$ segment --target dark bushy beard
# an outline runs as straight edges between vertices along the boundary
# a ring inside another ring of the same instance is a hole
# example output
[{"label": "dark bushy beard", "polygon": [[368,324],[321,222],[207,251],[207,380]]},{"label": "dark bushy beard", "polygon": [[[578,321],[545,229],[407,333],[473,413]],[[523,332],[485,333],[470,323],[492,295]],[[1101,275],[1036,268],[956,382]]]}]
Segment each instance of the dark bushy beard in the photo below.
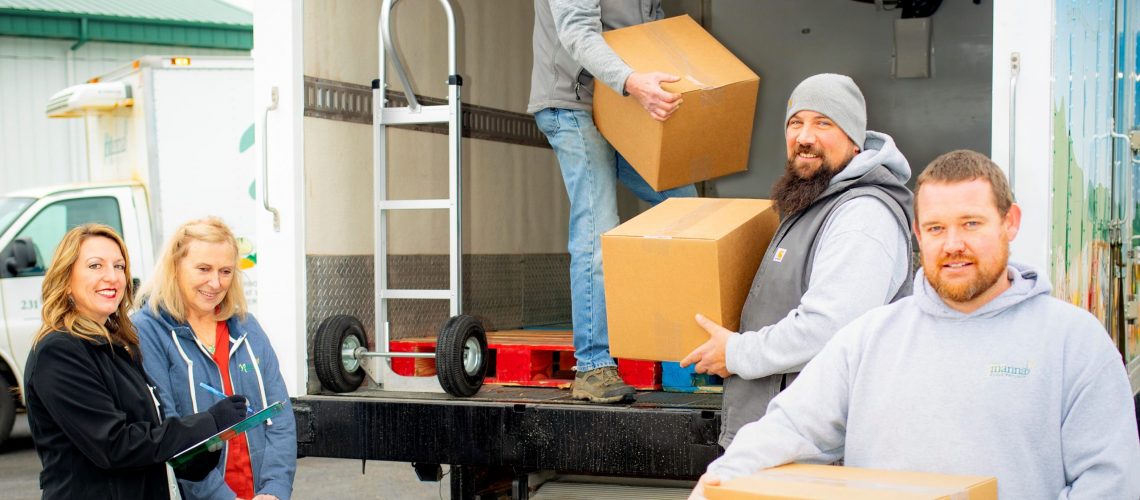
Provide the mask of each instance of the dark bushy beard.
[{"label": "dark bushy beard", "polygon": [[839,169],[836,169],[825,159],[817,170],[806,177],[801,177],[794,167],[795,155],[793,154],[786,164],[785,174],[774,184],[771,196],[781,217],[785,218],[798,213],[812,204],[828,187],[832,178],[837,174]]}]

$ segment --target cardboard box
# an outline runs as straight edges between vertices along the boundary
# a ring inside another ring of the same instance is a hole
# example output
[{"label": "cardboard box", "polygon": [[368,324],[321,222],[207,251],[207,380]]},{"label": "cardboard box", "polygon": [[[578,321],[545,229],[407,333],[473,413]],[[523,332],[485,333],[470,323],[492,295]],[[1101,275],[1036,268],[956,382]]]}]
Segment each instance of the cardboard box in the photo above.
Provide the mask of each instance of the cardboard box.
[{"label": "cardboard box", "polygon": [[790,464],[765,470],[754,475],[733,479],[718,487],[706,487],[706,497],[711,500],[750,500],[769,499],[792,500],[800,499],[901,500],[997,500],[997,479],[993,477],[952,475],[820,465]]},{"label": "cardboard box", "polygon": [[659,191],[746,170],[748,162],[760,78],[687,15],[602,33],[604,38],[617,54],[637,72],[659,71],[682,76],[680,81],[662,85],[665,90],[682,94],[683,103],[665,123],[653,119],[633,96],[621,96],[601,82],[595,82],[594,117],[596,125],[605,138],[620,152],[654,189]]},{"label": "cardboard box", "polygon": [[695,321],[695,314],[700,313],[732,330],[739,328],[740,313],[761,259],[778,224],[778,216],[771,200],[745,199],[671,198],[604,234],[602,240],[604,277],[611,353],[614,357],[677,362],[710,337]]}]

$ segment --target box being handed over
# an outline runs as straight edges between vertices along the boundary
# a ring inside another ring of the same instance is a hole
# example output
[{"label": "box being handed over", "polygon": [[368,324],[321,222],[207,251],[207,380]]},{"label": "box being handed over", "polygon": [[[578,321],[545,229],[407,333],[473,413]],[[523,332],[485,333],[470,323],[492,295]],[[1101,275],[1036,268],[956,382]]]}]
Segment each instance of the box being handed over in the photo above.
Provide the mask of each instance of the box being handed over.
[{"label": "box being handed over", "polygon": [[603,265],[611,354],[618,358],[678,361],[710,337],[693,319],[698,312],[731,330],[738,330],[740,313],[761,259],[778,224],[778,216],[771,200],[743,199],[671,198],[602,235]]},{"label": "box being handed over", "polygon": [[997,500],[997,480],[993,477],[971,476],[869,469],[864,468],[800,464],[790,464],[765,470],[753,475],[735,478],[717,487],[706,487],[705,496],[710,500],[753,500],[768,499],[795,500],[799,499],[898,500]]},{"label": "box being handed over", "polygon": [[595,124],[603,135],[630,163],[653,188],[659,191],[737,172],[747,169],[758,90],[759,77],[688,16],[680,16],[602,33],[608,44],[636,72],[658,71],[681,76],[681,81],[662,84],[666,91],[682,94],[683,103],[665,123],[653,119],[633,96],[622,96],[600,82],[596,82],[593,106]]}]

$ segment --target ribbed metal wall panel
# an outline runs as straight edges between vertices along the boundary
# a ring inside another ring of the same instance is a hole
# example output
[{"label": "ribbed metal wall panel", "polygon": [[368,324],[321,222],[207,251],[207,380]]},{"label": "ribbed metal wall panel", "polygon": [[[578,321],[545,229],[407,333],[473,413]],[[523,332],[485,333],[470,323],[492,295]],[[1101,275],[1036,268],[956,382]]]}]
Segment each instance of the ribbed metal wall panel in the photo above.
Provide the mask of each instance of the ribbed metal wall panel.
[{"label": "ribbed metal wall panel", "polygon": [[83,181],[87,179],[83,123],[81,119],[48,119],[44,113],[44,107],[50,95],[70,85],[77,84],[120,67],[141,56],[157,54],[202,55],[247,55],[247,51],[187,48],[151,45],[91,42],[71,52],[72,41],[8,37],[0,37],[0,193],[28,187]]},{"label": "ribbed metal wall panel", "polygon": [[68,46],[61,42],[38,43],[30,39],[12,38],[0,38],[0,191],[4,192],[30,186],[64,182],[74,177],[75,158],[68,137],[69,122],[49,122],[43,112],[43,105],[54,91],[61,89],[66,81],[65,64],[54,64],[51,58],[51,45],[61,45],[64,51]]}]

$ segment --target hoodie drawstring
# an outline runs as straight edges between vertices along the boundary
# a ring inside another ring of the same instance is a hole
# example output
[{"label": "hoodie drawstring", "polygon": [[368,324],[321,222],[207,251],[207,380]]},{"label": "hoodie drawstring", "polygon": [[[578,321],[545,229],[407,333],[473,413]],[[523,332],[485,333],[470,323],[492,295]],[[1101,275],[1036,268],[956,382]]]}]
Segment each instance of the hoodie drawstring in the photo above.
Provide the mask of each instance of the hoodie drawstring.
[{"label": "hoodie drawstring", "polygon": [[196,393],[196,388],[194,382],[194,377],[193,362],[186,354],[177,338],[175,330],[171,329],[172,340],[182,358],[187,366],[189,392],[191,399],[193,413],[197,413],[199,412],[197,404]]}]

